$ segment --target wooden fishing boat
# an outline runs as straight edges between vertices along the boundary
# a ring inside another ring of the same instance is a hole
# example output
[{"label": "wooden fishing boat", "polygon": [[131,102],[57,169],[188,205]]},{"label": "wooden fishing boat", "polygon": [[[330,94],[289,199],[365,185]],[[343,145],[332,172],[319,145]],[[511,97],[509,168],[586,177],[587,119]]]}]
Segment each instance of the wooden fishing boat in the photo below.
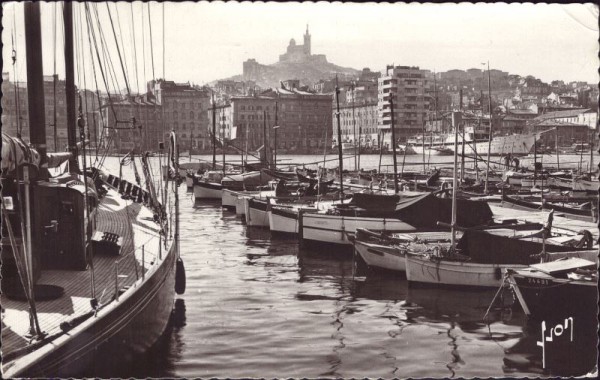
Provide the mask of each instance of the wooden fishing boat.
[{"label": "wooden fishing boat", "polygon": [[[30,138],[38,152],[17,139],[3,135],[2,155],[12,159],[2,161],[2,215],[3,227],[2,252],[2,377],[49,377],[94,376],[100,368],[111,368],[144,352],[156,342],[165,329],[173,306],[175,291],[181,294],[186,289],[182,262],[178,256],[178,220],[176,216],[174,238],[169,238],[168,212],[178,213],[178,198],[175,194],[175,211],[159,204],[146,156],[141,157],[146,188],[110,174],[99,168],[87,168],[83,156],[81,171],[73,149],[69,154],[71,173],[49,178],[45,165],[53,156],[45,153],[44,109],[41,55],[28,53],[41,51],[40,20],[40,4],[25,3],[25,23],[29,29],[26,34],[30,120],[38,120],[30,125]],[[65,46],[72,46],[72,2],[64,4],[65,26]],[[169,148],[172,174],[179,173],[176,137],[172,133]],[[66,48],[66,83],[73,83],[72,49]],[[67,86],[67,109],[75,110],[75,90]],[[67,121],[69,140],[76,141],[75,120],[75,116]],[[164,189],[176,193],[181,178],[177,178]],[[80,109],[78,125],[84,125]],[[26,153],[27,159],[18,159],[20,153]]]},{"label": "wooden fishing boat", "polygon": [[254,197],[250,197],[245,205],[245,217],[247,226],[260,227],[269,227],[269,223],[268,212],[269,204],[267,199],[259,199]]},{"label": "wooden fishing boat", "polygon": [[216,200],[216,199],[220,200],[222,197],[222,192],[223,186],[221,182],[224,176],[223,171],[208,171],[199,179],[194,183],[193,190],[195,199],[203,199],[207,200],[209,199]]},{"label": "wooden fishing boat", "polygon": [[299,226],[299,214],[301,209],[303,213],[315,212],[329,208],[336,202],[337,194],[314,197],[301,197],[294,199],[280,198],[269,198],[270,206],[268,211],[269,225],[271,232],[276,234],[280,233],[282,234],[297,235]]},{"label": "wooden fishing boat", "polygon": [[400,234],[383,231],[373,231],[362,228],[357,229],[354,241],[354,248],[356,252],[365,262],[370,268],[392,271],[405,272],[406,268],[406,262],[405,258],[409,250],[413,254],[420,252],[426,252],[431,245],[449,244],[451,236],[449,232],[409,232]]},{"label": "wooden fishing boat", "polygon": [[[442,199],[431,193],[404,193],[400,196],[394,196],[360,193],[355,193],[350,204],[337,207],[317,213],[300,214],[301,238],[305,243],[327,243],[351,247],[352,243],[349,237],[354,235],[357,228],[363,228],[371,230],[382,230],[396,232],[431,231],[441,229],[437,226],[438,221],[446,222],[450,221],[451,199]],[[487,203],[460,199],[459,218],[463,225],[473,226],[483,224],[492,219],[492,214]]]},{"label": "wooden fishing boat", "polygon": [[504,276],[509,268],[518,269],[525,268],[535,262],[539,262],[542,255],[550,260],[562,257],[569,252],[589,250],[593,244],[590,232],[578,234],[562,229],[555,231],[553,235],[549,235],[549,227],[545,226],[542,230],[526,230],[511,228],[499,228],[482,230],[472,229],[465,231],[458,244],[455,251],[440,249],[425,254],[411,255],[406,255],[406,274],[409,282],[435,285],[477,287],[498,287],[502,285]]},{"label": "wooden fishing boat", "polygon": [[597,259],[593,261],[577,257],[570,257],[554,261],[537,264],[518,270],[509,270],[510,283],[526,315],[536,321],[546,320],[550,323],[562,322],[566,319],[571,318],[577,323],[587,320],[595,320],[597,316],[597,299],[598,295],[597,282]]},{"label": "wooden fishing boat", "polygon": [[577,176],[573,178],[572,189],[575,191],[598,192],[600,186],[600,182],[596,179],[593,178],[593,174],[589,173],[581,176]]},{"label": "wooden fishing boat", "polygon": [[503,206],[508,206],[525,210],[540,210],[544,209],[549,210],[553,210],[566,217],[585,221],[594,222],[594,217],[591,203],[587,202],[573,206],[569,206],[557,204],[545,201],[542,203],[539,196],[533,196],[511,195],[503,194],[502,197]]}]

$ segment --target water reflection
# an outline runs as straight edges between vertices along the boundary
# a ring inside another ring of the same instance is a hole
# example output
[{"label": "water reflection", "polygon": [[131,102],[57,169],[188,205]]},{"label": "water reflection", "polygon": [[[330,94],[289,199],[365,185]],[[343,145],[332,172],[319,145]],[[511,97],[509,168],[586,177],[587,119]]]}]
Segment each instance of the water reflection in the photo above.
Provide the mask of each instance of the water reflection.
[{"label": "water reflection", "polygon": [[106,373],[96,373],[95,376],[106,377],[119,377],[123,378],[132,377],[140,378],[147,377],[162,377],[171,378],[176,376],[176,363],[180,361],[185,348],[183,329],[186,324],[186,309],[184,299],[176,299],[167,327],[164,332],[154,346],[144,354],[135,357],[130,361],[121,365],[116,368],[106,368]]}]

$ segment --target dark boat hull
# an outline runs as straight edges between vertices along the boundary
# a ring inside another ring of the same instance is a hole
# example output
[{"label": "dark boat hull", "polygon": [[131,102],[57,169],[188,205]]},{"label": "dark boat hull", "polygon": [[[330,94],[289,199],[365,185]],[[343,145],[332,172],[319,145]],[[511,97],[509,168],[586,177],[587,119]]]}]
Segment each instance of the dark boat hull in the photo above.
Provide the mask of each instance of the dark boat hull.
[{"label": "dark boat hull", "polygon": [[106,310],[101,310],[96,317],[91,317],[68,333],[71,337],[66,337],[64,344],[60,344],[60,338],[56,340],[56,347],[12,376],[22,377],[47,377],[100,376],[107,374],[117,365],[129,363],[137,355],[142,354],[152,347],[165,330],[174,305],[175,269],[176,255],[173,245],[170,251],[155,272],[149,273],[144,281],[135,288],[130,289],[121,295],[117,305]]},{"label": "dark boat hull", "polygon": [[548,324],[562,322],[566,318],[572,317],[576,320],[586,324],[595,323],[597,314],[598,290],[596,286],[584,285],[577,282],[570,282],[566,280],[546,278],[527,277],[516,273],[513,277],[520,294],[520,300],[524,310],[530,319],[534,321],[546,320]]}]

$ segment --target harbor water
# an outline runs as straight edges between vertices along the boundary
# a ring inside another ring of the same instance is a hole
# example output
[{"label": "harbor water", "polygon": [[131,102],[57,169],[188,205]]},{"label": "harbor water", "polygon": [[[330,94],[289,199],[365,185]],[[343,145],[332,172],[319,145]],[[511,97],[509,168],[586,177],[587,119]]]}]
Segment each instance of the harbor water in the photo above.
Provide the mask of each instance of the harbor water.
[{"label": "harbor water", "polygon": [[[436,377],[539,376],[549,373],[542,370],[542,353],[536,343],[540,338],[540,328],[527,323],[525,315],[507,291],[499,303],[489,311],[486,323],[482,320],[496,291],[452,290],[409,286],[402,275],[374,272],[362,272],[363,278],[353,279],[352,258],[333,255],[320,249],[302,250],[295,239],[271,237],[269,229],[247,227],[234,213],[221,209],[220,202],[196,202],[183,184],[180,190],[181,255],[185,263],[187,278],[187,293],[178,297],[168,329],[152,351],[132,363],[111,370],[111,377],[264,377],[268,378],[309,377]],[[322,161],[322,156],[279,156],[283,163]],[[361,166],[367,169],[378,168],[379,155],[361,157]],[[103,165],[118,174],[118,157],[108,157]],[[445,166],[453,157],[432,157],[432,162]],[[131,167],[123,169],[124,176],[134,179]],[[406,156],[406,162],[420,162],[422,157]],[[383,164],[391,164],[391,156],[383,155]],[[353,169],[353,160],[346,160],[347,169]],[[160,166],[155,156],[152,166],[155,170]],[[332,161],[327,165],[334,168],[338,162]],[[193,158],[210,159],[207,155]],[[240,159],[230,155],[227,160]]]}]

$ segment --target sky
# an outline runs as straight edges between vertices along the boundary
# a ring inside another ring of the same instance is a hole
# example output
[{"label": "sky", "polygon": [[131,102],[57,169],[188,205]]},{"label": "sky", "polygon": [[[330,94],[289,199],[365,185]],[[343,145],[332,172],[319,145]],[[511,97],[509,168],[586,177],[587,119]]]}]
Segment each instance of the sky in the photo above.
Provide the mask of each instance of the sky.
[{"label": "sky", "polygon": [[[123,75],[115,45],[108,8],[116,31],[129,84],[133,92],[143,87],[143,83],[153,77],[202,84],[242,73],[242,62],[251,57],[264,64],[275,63],[293,37],[300,45],[307,23],[312,34],[312,54],[325,54],[329,62],[358,69],[365,67],[380,71],[388,64],[417,66],[438,72],[453,69],[482,68],[482,63],[489,61],[491,68],[521,75],[532,75],[548,82],[553,80],[598,82],[598,8],[592,4],[454,4],[308,3],[192,2],[159,4],[155,2],[150,3],[150,17],[147,5],[137,2],[89,5],[93,18],[96,10],[114,65],[115,81],[124,86]],[[44,74],[49,75],[56,72],[64,78],[64,68],[61,5],[41,3]],[[10,65],[13,35],[17,52],[17,79],[26,79],[23,13],[23,4],[3,3],[2,33],[4,68],[14,80],[14,68]],[[83,41],[79,50],[81,67],[87,67],[86,81],[81,73],[77,79],[79,87],[93,88],[90,53],[87,38],[84,5],[74,4],[75,29]],[[165,64],[163,68],[163,39]]]}]

